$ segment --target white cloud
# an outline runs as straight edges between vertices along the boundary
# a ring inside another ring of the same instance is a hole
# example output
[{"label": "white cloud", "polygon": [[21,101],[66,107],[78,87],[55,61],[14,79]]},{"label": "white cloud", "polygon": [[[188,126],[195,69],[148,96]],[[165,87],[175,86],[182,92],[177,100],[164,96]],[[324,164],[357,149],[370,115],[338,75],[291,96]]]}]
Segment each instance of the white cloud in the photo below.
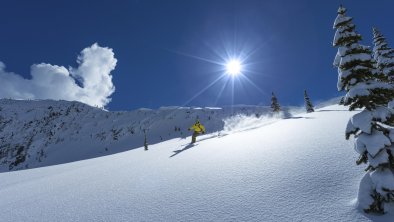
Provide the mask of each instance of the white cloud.
[{"label": "white cloud", "polygon": [[115,69],[117,61],[111,48],[101,47],[96,43],[89,47],[85,48],[78,57],[77,62],[79,66],[77,68],[60,66],[43,63],[39,64],[35,64],[31,66],[31,79],[25,79],[19,75],[14,73],[5,71],[5,67],[4,63],[0,62],[0,98],[27,99],[46,99],[78,101],[94,106],[106,106],[111,100],[110,96],[115,90],[112,80],[111,71]]}]

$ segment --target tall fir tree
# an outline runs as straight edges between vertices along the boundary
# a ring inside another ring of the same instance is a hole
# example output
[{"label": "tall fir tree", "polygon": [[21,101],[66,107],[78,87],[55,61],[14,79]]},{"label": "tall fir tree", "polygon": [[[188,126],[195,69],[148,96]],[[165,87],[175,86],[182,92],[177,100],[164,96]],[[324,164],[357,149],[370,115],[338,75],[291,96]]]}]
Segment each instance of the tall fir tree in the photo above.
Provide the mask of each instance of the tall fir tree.
[{"label": "tall fir tree", "polygon": [[333,43],[333,46],[338,47],[338,51],[333,64],[338,67],[338,90],[347,92],[343,99],[344,105],[349,105],[349,109],[353,110],[357,108],[363,108],[361,112],[355,115],[349,120],[346,130],[346,140],[353,134],[355,139],[355,149],[360,155],[357,164],[365,163],[368,165],[365,175],[360,184],[358,199],[359,207],[363,208],[367,213],[385,213],[384,203],[394,201],[394,161],[392,141],[394,141],[394,128],[390,126],[394,124],[394,111],[386,107],[387,102],[394,98],[390,85],[386,82],[381,81],[379,73],[376,67],[376,63],[372,57],[370,49],[368,47],[358,44],[362,36],[355,31],[355,26],[352,22],[352,18],[345,15],[346,11],[344,7],[340,6],[334,24],[336,31]]},{"label": "tall fir tree", "polygon": [[394,49],[390,48],[385,38],[380,32],[380,31],[375,28],[373,28],[373,41],[374,45],[373,50],[373,56],[377,63],[377,67],[387,78],[390,82],[394,82]]},{"label": "tall fir tree", "polygon": [[274,113],[275,112],[280,112],[281,110],[281,109],[276,96],[275,95],[273,91],[272,94],[271,103],[271,107]]},{"label": "tall fir tree", "polygon": [[[334,60],[333,65],[338,68],[339,68],[340,58],[341,60],[342,47],[340,46],[349,45],[353,43],[356,43],[361,40],[361,35],[355,32],[355,26],[352,22],[352,18],[345,15],[346,9],[341,5],[338,10],[338,14],[336,19],[334,23],[334,29],[337,28],[337,30],[334,37],[333,45],[334,47],[338,47],[338,50]],[[338,91],[343,91],[343,84],[340,78],[342,77],[338,76],[338,80],[337,85]],[[345,97],[342,97],[339,103],[339,105],[345,105]]]},{"label": "tall fir tree", "polygon": [[304,90],[304,96],[305,106],[307,113],[314,112],[314,108],[312,103],[311,102],[306,90]]}]

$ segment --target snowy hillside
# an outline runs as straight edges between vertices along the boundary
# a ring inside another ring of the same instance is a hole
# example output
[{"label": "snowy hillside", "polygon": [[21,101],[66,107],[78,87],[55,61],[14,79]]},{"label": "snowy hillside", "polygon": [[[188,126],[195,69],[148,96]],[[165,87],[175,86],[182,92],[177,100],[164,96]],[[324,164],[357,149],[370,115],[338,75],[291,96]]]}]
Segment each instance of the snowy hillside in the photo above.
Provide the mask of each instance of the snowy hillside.
[{"label": "snowy hillside", "polygon": [[[185,137],[192,134],[186,130],[195,122],[197,116],[207,128],[208,133],[218,132],[222,134],[234,127],[239,128],[237,120],[242,116],[249,116],[253,122],[261,121],[273,115],[269,107],[253,106],[242,106],[219,108],[162,107],[158,110],[141,109],[128,112],[109,112],[77,102],[57,101],[23,101],[0,99],[0,172],[59,164],[117,153],[142,146],[144,142],[144,130],[146,130],[148,143],[153,144],[174,138]],[[246,124],[243,128],[249,128]]]},{"label": "snowy hillside", "polygon": [[342,106],[329,106],[321,109],[314,113],[300,115],[266,124],[258,128],[200,141],[193,147],[187,145],[190,139],[177,138],[150,146],[150,150],[146,153],[142,148],[107,156],[60,165],[19,171],[0,173],[0,211],[3,221],[312,221],[394,221],[394,215],[375,216],[367,215],[355,209],[358,184],[364,173],[363,166],[356,166],[355,162],[357,155],[352,148],[352,141],[344,140],[344,131],[349,117],[356,113],[344,110]]}]

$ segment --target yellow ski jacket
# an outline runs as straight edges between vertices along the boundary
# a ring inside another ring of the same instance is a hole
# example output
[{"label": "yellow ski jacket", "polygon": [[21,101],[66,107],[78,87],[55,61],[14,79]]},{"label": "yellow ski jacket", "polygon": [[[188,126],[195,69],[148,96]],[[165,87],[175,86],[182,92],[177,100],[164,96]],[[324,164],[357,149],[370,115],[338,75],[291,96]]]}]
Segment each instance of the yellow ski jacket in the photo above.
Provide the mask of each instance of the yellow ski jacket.
[{"label": "yellow ski jacket", "polygon": [[197,133],[205,133],[205,127],[201,124],[198,122],[196,122],[193,126],[189,128],[189,130],[193,130]]}]

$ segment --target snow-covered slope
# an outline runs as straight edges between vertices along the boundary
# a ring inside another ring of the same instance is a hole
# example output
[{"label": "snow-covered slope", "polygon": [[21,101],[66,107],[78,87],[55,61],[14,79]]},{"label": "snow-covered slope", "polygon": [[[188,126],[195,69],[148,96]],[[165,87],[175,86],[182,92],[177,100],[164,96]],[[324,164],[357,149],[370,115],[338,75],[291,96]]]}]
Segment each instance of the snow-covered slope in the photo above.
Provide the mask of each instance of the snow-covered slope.
[{"label": "snow-covered slope", "polygon": [[[185,137],[191,133],[186,130],[199,118],[206,127],[209,133],[218,132],[233,127],[235,119],[239,119],[239,115],[248,116],[254,121],[258,119],[262,120],[272,116],[270,107],[252,106],[242,106],[219,108],[164,107],[157,110],[141,109],[128,112],[109,112],[77,102],[57,101],[46,100],[42,101],[23,101],[0,99],[0,172],[59,164],[117,153],[142,146],[144,142],[144,130],[146,130],[148,143],[153,144],[174,138]],[[229,122],[225,128],[225,121]]]},{"label": "snow-covered slope", "polygon": [[375,216],[366,215],[355,209],[358,185],[363,173],[363,167],[354,165],[357,156],[352,147],[352,141],[344,140],[344,131],[349,117],[354,114],[339,106],[329,106],[321,109],[314,113],[305,114],[267,124],[259,128],[199,141],[197,146],[187,146],[190,138],[177,138],[150,146],[150,150],[146,152],[141,148],[107,156],[60,165],[4,173],[0,174],[0,213],[2,221],[314,221],[394,221],[393,215]]}]

